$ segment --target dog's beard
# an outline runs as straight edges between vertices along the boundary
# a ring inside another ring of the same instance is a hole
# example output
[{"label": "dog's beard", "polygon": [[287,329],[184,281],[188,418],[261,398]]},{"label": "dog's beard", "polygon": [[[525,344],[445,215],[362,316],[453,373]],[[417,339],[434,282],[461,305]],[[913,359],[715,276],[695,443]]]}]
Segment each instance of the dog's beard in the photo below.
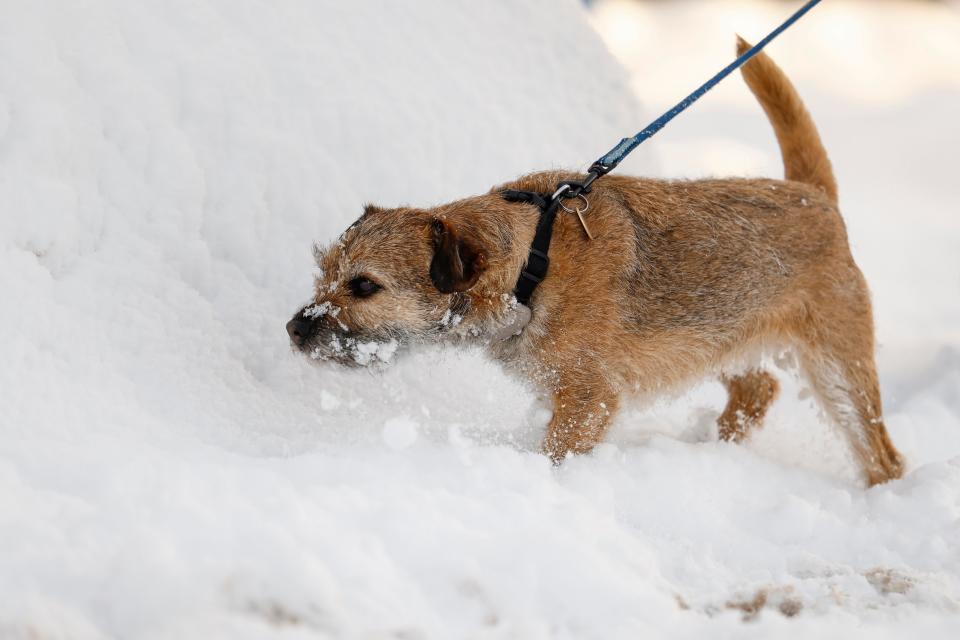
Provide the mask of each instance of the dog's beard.
[{"label": "dog's beard", "polygon": [[373,336],[351,335],[333,332],[313,337],[300,349],[309,360],[318,364],[331,363],[350,368],[368,368],[380,370],[385,369],[395,362],[397,355],[406,342],[401,336],[388,334]]},{"label": "dog's beard", "polygon": [[[408,327],[389,327],[374,331],[358,331],[349,329],[339,318],[340,309],[326,302],[309,306],[305,310],[306,317],[321,319],[322,323],[303,345],[295,348],[316,364],[321,365],[329,363],[348,368],[364,368],[382,371],[394,364],[399,357],[417,346],[442,345],[457,346],[469,344],[491,346],[518,334],[529,320],[529,311],[508,294],[502,294],[500,302],[480,317],[476,316],[468,298],[456,295],[440,317],[428,322],[425,326],[412,329]],[[524,311],[526,316],[517,312]]]}]

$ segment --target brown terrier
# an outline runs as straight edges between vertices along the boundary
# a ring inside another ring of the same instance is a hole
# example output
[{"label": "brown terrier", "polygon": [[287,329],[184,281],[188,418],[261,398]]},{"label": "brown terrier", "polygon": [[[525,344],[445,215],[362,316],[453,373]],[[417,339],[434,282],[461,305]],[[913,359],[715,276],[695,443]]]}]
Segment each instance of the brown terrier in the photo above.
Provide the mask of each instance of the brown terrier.
[{"label": "brown terrier", "polygon": [[[429,209],[369,207],[333,246],[316,253],[320,268],[314,300],[286,326],[295,347],[313,358],[353,366],[389,362],[398,346],[429,341],[482,342],[494,358],[554,397],[554,411],[542,448],[556,462],[571,453],[587,453],[602,439],[624,391],[651,392],[673,389],[707,374],[720,375],[729,392],[729,403],[719,419],[720,438],[738,441],[759,424],[777,394],[778,382],[766,371],[742,367],[745,359],[771,348],[793,347],[821,405],[844,430],[871,486],[901,476],[904,466],[884,427],[875,363],[871,306],[865,279],[851,257],[831,166],[812,119],[785,74],[763,53],[743,67],[743,75],[773,125],[783,156],[786,180],[748,179],[665,181],[609,175],[593,185],[586,220],[595,239],[589,240],[576,216],[563,214],[555,221],[550,271],[531,299],[532,317],[524,328],[517,324],[520,310],[512,292],[527,257],[540,212],[534,205],[505,201],[504,189],[551,193],[560,181],[583,177],[563,172],[534,173],[480,195]],[[739,39],[740,54],[750,47]]]}]

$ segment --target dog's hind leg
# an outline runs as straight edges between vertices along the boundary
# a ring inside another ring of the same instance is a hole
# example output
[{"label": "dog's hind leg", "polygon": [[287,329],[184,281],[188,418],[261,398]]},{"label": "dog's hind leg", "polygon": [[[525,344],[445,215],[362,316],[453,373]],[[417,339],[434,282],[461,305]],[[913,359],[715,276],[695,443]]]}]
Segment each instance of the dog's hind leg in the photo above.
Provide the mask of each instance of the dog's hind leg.
[{"label": "dog's hind leg", "polygon": [[815,305],[810,310],[800,355],[802,364],[823,407],[846,434],[859,461],[870,486],[901,477],[904,470],[903,460],[893,445],[883,421],[881,400],[873,353],[873,326],[868,293],[859,271],[855,270],[845,286],[838,286],[829,302]]},{"label": "dog's hind leg", "polygon": [[758,370],[750,370],[740,375],[732,376],[725,376],[721,379],[729,394],[728,402],[724,411],[718,419],[719,435],[722,440],[740,442],[746,437],[751,429],[760,426],[767,411],[777,396],[779,386],[776,379],[766,371]]}]

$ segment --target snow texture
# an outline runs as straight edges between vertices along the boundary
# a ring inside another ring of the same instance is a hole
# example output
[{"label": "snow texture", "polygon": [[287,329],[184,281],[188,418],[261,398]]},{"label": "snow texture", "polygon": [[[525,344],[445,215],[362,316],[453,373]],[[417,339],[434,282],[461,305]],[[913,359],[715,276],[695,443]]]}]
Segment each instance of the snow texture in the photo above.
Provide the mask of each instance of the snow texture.
[{"label": "snow texture", "polygon": [[[785,388],[764,429],[743,446],[717,443],[714,422],[724,398],[712,381],[682,397],[624,411],[605,445],[556,469],[535,451],[550,413],[477,352],[433,351],[394,358],[389,345],[354,345],[357,357],[397,362],[383,374],[314,365],[290,351],[283,324],[311,295],[313,242],[335,239],[365,203],[427,205],[479,192],[531,169],[582,167],[694,86],[731,56],[734,30],[756,40],[788,10],[782,3],[597,4],[593,21],[616,54],[627,25],[641,30],[623,71],[574,0],[374,2],[224,0],[0,2],[0,604],[0,638],[84,639],[822,637],[956,637],[960,621],[960,237],[955,166],[941,154],[960,145],[957,11],[944,5],[826,3],[772,50],[800,85],[835,161],[854,251],[874,290],[888,425],[912,467],[906,479],[866,491],[856,480],[849,455],[783,360]],[[747,173],[781,175],[773,136],[738,79],[732,79],[620,165],[622,173],[680,175]],[[876,77],[888,49],[911,71]],[[838,53],[836,29],[854,35]]]}]

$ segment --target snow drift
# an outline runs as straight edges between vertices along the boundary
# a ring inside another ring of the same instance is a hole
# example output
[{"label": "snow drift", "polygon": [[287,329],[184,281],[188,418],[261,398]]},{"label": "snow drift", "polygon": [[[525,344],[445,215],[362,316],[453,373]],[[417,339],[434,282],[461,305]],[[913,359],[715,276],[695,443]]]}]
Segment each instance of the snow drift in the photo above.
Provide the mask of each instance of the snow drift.
[{"label": "snow drift", "polygon": [[[907,625],[930,636],[955,628],[960,599],[960,419],[960,357],[954,340],[924,373],[896,378],[902,400],[888,422],[915,470],[902,481],[866,492],[852,480],[843,451],[794,382],[756,441],[740,448],[712,441],[718,389],[709,386],[665,409],[627,412],[597,453],[554,469],[534,451],[547,416],[521,388],[476,354],[433,352],[405,359],[384,376],[314,368],[289,352],[283,324],[311,292],[311,242],[332,238],[359,214],[363,202],[429,204],[477,192],[528,170],[582,166],[643,121],[628,82],[574,2],[332,2],[51,0],[0,6],[0,419],[0,636],[18,638],[397,638],[593,638],[746,634],[845,635],[865,625],[875,637]],[[649,173],[648,154],[635,154],[622,171]],[[954,223],[940,238],[945,247],[959,235]]]}]

